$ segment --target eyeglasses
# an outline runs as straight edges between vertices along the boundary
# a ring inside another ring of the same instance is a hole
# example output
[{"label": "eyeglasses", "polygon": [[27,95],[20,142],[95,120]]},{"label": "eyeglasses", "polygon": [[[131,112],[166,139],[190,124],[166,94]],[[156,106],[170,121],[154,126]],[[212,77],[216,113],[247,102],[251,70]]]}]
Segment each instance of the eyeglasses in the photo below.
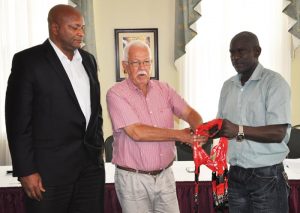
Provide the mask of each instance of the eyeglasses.
[{"label": "eyeglasses", "polygon": [[136,68],[142,65],[147,67],[151,65],[151,60],[146,60],[144,61],[129,61],[128,64],[135,68]]}]

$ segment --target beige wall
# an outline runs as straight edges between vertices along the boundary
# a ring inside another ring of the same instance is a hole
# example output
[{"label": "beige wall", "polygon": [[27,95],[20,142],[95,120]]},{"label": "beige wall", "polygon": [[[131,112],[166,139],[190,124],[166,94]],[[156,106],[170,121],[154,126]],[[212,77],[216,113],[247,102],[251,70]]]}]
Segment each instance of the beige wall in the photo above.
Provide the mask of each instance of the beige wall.
[{"label": "beige wall", "polygon": [[[100,72],[99,76],[101,85],[102,93],[101,101],[103,108],[103,112],[104,124],[103,128],[105,138],[112,134],[111,125],[107,110],[105,97],[107,91],[115,82],[115,59],[114,28],[158,28],[159,75],[161,80],[167,82],[176,89],[178,90],[178,74],[173,63],[174,23],[174,17],[175,13],[174,0],[94,0],[94,7],[98,60]],[[292,63],[292,79],[291,83],[292,93],[292,125],[300,124],[300,48],[296,51],[296,55]]]},{"label": "beige wall", "polygon": [[300,49],[299,47],[296,51],[295,57],[292,62],[291,84],[292,98],[292,123],[293,125],[297,125],[300,124],[300,81]]},{"label": "beige wall", "polygon": [[114,28],[158,28],[158,45],[159,67],[159,74],[160,80],[167,82],[176,89],[178,84],[178,74],[173,63],[174,21],[175,8],[174,5],[175,0],[94,0],[95,26],[96,30],[97,55],[100,72],[99,76],[102,92],[101,102],[103,107],[103,112],[104,124],[103,129],[105,138],[112,134],[111,125],[107,111],[105,96],[107,91],[115,82],[115,57],[114,34]]}]

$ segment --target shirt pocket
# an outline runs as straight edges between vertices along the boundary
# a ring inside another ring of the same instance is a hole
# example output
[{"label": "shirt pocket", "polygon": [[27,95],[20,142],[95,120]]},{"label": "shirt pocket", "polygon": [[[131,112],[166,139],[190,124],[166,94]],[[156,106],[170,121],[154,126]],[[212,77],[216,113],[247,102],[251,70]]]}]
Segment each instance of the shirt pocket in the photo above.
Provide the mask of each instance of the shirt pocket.
[{"label": "shirt pocket", "polygon": [[157,119],[159,122],[159,126],[162,127],[167,128],[171,128],[173,127],[174,117],[172,109],[169,107],[166,106],[164,107],[159,108],[157,115]]},{"label": "shirt pocket", "polygon": [[250,101],[247,103],[246,112],[247,123],[256,126],[266,125],[266,108],[264,103],[259,99],[258,99],[254,101]]}]

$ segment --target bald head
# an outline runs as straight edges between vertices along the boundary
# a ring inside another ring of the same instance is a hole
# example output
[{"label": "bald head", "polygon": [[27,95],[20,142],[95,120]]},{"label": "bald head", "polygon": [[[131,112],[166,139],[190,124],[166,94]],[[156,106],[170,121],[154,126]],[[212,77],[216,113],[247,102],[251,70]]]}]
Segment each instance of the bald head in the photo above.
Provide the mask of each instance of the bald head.
[{"label": "bald head", "polygon": [[253,47],[260,47],[259,42],[257,36],[253,33],[248,31],[245,31],[241,32],[236,35],[232,38],[231,43],[232,43],[238,40],[242,40],[244,42],[249,44]]},{"label": "bald head", "polygon": [[60,25],[63,23],[66,18],[69,18],[75,16],[81,16],[81,13],[75,8],[69,5],[60,4],[51,8],[48,14],[48,21],[49,33],[50,31],[51,25],[54,23]]},{"label": "bald head", "polygon": [[83,41],[84,35],[84,26],[85,28],[84,20],[81,14],[78,10],[71,6],[67,5],[61,5],[57,5],[52,8],[49,12],[48,17],[49,33],[49,37],[52,42],[70,59],[72,59],[75,50],[81,47]]},{"label": "bald head", "polygon": [[238,73],[242,75],[241,80],[242,86],[248,80],[254,71],[257,66],[258,62],[258,57],[260,56],[261,50],[258,40],[257,36],[256,35],[252,33],[247,31],[243,31],[234,36],[231,41],[230,46],[230,55],[232,64]]}]

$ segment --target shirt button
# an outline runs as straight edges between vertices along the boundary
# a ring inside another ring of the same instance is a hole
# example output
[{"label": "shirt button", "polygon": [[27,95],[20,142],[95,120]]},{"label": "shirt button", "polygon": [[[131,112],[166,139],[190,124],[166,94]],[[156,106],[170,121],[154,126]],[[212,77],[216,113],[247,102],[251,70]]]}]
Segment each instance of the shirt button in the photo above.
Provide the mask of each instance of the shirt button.
[{"label": "shirt button", "polygon": [[152,111],[150,111],[150,114],[152,114]]}]

